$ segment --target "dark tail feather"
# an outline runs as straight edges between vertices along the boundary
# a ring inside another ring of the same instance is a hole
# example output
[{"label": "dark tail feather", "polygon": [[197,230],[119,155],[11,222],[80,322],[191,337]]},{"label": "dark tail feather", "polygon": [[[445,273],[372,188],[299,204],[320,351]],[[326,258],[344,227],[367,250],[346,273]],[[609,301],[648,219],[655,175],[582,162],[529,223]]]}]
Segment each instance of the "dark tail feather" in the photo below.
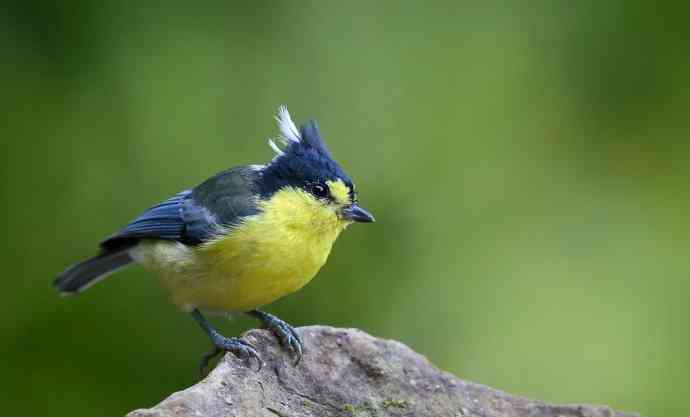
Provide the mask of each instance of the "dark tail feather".
[{"label": "dark tail feather", "polygon": [[118,270],[130,264],[134,260],[130,257],[128,249],[103,253],[91,258],[71,266],[58,276],[54,282],[55,287],[61,292],[66,294],[79,292],[85,289]]}]

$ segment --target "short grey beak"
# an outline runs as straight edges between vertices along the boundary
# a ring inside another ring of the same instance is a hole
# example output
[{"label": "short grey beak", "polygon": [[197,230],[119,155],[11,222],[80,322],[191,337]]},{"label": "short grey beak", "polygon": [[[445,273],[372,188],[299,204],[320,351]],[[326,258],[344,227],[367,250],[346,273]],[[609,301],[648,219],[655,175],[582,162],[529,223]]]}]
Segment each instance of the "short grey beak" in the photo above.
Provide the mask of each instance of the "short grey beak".
[{"label": "short grey beak", "polygon": [[343,218],[351,221],[363,223],[370,223],[375,221],[374,216],[369,212],[356,204],[351,204],[343,209],[342,212]]}]

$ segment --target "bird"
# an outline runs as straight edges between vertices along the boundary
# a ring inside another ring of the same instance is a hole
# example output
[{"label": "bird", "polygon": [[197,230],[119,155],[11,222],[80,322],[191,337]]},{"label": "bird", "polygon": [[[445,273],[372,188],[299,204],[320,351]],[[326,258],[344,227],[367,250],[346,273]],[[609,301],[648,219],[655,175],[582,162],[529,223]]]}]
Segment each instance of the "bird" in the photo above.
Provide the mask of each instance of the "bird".
[{"label": "bird", "polygon": [[275,155],[267,164],[238,166],[216,174],[194,187],[183,191],[145,211],[119,231],[100,242],[98,254],[65,269],[53,282],[62,295],[79,293],[121,269],[138,263],[158,278],[158,282],[168,293],[173,303],[196,321],[212,342],[212,349],[202,355],[199,367],[202,373],[212,359],[225,351],[240,359],[257,360],[260,371],[262,362],[256,348],[241,338],[223,336],[205,317],[210,314],[245,313],[259,321],[264,328],[272,332],[297,365],[301,359],[304,348],[298,333],[285,321],[262,310],[264,306],[298,290],[311,281],[325,263],[338,236],[351,224],[375,222],[374,216],[359,205],[357,190],[351,178],[332,156],[321,135],[316,120],[309,120],[297,129],[286,106],[280,106],[275,117],[279,131],[277,138],[267,140]]}]

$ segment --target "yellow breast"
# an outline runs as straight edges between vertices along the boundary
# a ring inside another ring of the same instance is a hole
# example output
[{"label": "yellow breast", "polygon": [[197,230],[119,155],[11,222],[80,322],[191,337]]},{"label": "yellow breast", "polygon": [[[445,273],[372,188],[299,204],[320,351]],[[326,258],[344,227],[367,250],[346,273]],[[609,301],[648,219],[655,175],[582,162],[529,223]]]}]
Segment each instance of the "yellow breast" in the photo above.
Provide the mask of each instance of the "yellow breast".
[{"label": "yellow breast", "polygon": [[175,269],[168,266],[157,268],[163,285],[171,291],[174,301],[184,308],[197,307],[208,310],[229,311],[246,311],[271,302],[301,288],[313,278],[326,261],[334,242],[347,223],[339,218],[334,210],[305,192],[297,189],[288,188],[278,192],[270,199],[259,204],[261,212],[248,218],[232,230],[223,231],[218,238],[193,249],[189,249]]}]

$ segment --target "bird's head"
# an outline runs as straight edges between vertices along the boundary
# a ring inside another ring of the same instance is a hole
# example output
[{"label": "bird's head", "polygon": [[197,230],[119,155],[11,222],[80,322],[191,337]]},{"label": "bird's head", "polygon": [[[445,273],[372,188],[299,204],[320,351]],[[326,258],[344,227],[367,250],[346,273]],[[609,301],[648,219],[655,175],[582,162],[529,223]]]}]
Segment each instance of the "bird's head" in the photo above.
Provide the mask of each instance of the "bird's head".
[{"label": "bird's head", "polygon": [[276,193],[281,192],[297,193],[311,206],[327,210],[344,223],[359,222],[366,223],[374,221],[374,216],[358,204],[357,191],[350,177],[332,157],[321,137],[316,121],[308,121],[298,130],[291,118],[285,106],[279,108],[276,118],[281,133],[278,140],[282,147],[273,140],[268,141],[277,155],[267,166],[262,169],[261,193],[264,198],[269,198]]}]

